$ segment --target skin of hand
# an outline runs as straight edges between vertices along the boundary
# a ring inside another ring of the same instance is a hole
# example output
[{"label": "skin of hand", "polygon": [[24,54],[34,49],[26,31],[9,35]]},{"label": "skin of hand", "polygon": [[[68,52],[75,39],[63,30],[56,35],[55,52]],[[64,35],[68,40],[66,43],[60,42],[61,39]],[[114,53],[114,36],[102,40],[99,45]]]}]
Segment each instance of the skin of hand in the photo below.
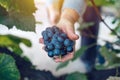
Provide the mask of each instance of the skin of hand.
[{"label": "skin of hand", "polygon": [[[74,27],[74,23],[78,20],[79,16],[77,12],[71,9],[64,9],[64,10],[61,15],[61,17],[59,21],[56,25],[57,27],[67,34],[67,35],[70,39],[75,41],[76,40],[80,37],[79,36],[75,34]],[[57,57],[54,57],[55,62],[64,62],[69,60],[73,58],[74,56],[74,51],[70,53],[69,53],[61,58]],[[40,43],[44,43],[42,38],[40,38]]]},{"label": "skin of hand", "polygon": [[[62,14],[61,17],[60,21],[58,22],[57,27],[63,31],[63,32],[67,34],[67,35],[70,39],[75,41],[76,40],[80,37],[79,36],[75,34],[74,25],[74,23],[78,20],[79,16],[77,12],[71,9],[65,9]],[[64,62],[69,60],[73,58],[74,56],[74,51],[70,53],[69,53],[63,57],[62,58],[58,58],[58,57],[54,59],[56,63],[57,62]]]}]

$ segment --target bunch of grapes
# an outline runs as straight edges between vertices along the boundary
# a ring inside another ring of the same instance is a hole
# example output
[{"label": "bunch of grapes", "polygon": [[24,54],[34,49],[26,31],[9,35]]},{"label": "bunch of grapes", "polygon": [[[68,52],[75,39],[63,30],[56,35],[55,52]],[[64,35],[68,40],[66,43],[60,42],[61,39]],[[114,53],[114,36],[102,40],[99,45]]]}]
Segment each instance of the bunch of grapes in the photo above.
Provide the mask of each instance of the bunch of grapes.
[{"label": "bunch of grapes", "polygon": [[74,43],[74,41],[70,40],[65,33],[60,30],[60,29],[55,26],[51,27],[45,28],[47,29],[43,31],[42,34],[45,46],[45,51],[48,52],[48,56],[50,57],[59,56],[63,56],[73,51]]}]

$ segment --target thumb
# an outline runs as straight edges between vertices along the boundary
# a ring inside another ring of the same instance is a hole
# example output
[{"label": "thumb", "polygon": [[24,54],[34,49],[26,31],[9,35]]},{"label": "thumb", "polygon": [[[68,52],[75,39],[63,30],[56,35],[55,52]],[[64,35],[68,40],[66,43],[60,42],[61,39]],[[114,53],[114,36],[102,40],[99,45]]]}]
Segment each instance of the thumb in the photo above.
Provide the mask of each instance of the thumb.
[{"label": "thumb", "polygon": [[67,29],[67,33],[68,37],[72,40],[76,40],[80,37],[76,34],[75,34],[73,30],[71,30]]}]

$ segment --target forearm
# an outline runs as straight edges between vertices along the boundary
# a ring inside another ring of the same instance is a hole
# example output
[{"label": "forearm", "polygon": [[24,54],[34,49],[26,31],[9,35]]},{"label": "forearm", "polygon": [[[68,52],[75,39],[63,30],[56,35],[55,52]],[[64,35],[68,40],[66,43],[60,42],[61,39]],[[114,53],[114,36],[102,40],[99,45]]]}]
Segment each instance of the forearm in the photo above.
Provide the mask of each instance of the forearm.
[{"label": "forearm", "polygon": [[84,0],[64,0],[64,2],[62,10],[63,10],[67,8],[75,10],[79,15],[80,16],[83,14],[86,7],[86,1]]},{"label": "forearm", "polygon": [[51,7],[51,6],[55,8],[56,10],[60,10],[62,6],[64,0],[45,0],[47,7]]}]

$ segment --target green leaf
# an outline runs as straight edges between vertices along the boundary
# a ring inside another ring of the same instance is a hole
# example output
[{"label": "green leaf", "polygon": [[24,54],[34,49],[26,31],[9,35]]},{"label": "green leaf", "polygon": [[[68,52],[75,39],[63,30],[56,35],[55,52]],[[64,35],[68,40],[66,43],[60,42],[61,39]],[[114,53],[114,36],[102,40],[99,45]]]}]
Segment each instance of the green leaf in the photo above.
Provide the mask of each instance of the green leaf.
[{"label": "green leaf", "polygon": [[16,66],[15,61],[11,56],[4,54],[0,54],[0,80],[20,80],[20,74]]},{"label": "green leaf", "polygon": [[15,26],[19,29],[26,31],[35,31],[35,19],[33,15],[33,13],[34,13],[36,9],[35,7],[34,0],[0,0],[0,11],[2,11],[2,14],[0,14],[0,24],[4,24],[5,25],[9,27],[7,28],[13,28],[11,27]]},{"label": "green leaf", "polygon": [[0,24],[6,25],[8,28],[13,28],[11,27],[16,26],[17,29],[20,29],[26,31],[35,31],[35,20],[33,15],[32,14],[30,15],[25,15],[20,13],[16,13],[9,16],[5,16],[1,21],[0,19]]},{"label": "green leaf", "polygon": [[21,55],[23,52],[19,45],[20,43],[24,43],[26,46],[31,47],[31,43],[30,40],[29,40],[15,36],[11,35],[0,35],[0,47],[6,47],[11,50],[12,48],[12,51],[19,55]]},{"label": "green leaf", "polygon": [[96,45],[96,43],[94,43],[88,46],[83,46],[78,50],[76,51],[72,60],[73,61],[80,57],[84,52],[86,50],[89,48],[90,48]]},{"label": "green leaf", "polygon": [[69,63],[69,61],[67,61],[62,63],[61,63],[57,66],[56,71],[60,70],[62,68],[66,67]]},{"label": "green leaf", "polygon": [[81,23],[79,28],[78,29],[78,30],[82,30],[92,26],[93,24],[94,26],[94,22],[85,22]]},{"label": "green leaf", "polygon": [[84,74],[78,72],[74,72],[74,73],[68,75],[65,80],[87,80],[87,76]]},{"label": "green leaf", "polygon": [[72,60],[73,61],[80,57],[88,47],[87,46],[83,46],[78,50],[76,51]]},{"label": "green leaf", "polygon": [[102,56],[106,59],[107,62],[108,60],[108,65],[106,66],[112,66],[113,67],[120,66],[120,59],[116,54],[114,51],[110,51],[105,47],[104,46],[101,48],[101,52]]},{"label": "green leaf", "polygon": [[30,40],[22,38],[12,35],[5,35],[8,36],[9,39],[13,41],[17,44],[21,43],[21,42],[25,44],[26,46],[31,47],[32,44],[31,44]]},{"label": "green leaf", "polygon": [[100,65],[95,65],[95,69],[98,70],[108,69],[107,68],[107,67],[103,65],[99,64]]},{"label": "green leaf", "polygon": [[120,34],[120,23],[114,30],[118,33]]}]

